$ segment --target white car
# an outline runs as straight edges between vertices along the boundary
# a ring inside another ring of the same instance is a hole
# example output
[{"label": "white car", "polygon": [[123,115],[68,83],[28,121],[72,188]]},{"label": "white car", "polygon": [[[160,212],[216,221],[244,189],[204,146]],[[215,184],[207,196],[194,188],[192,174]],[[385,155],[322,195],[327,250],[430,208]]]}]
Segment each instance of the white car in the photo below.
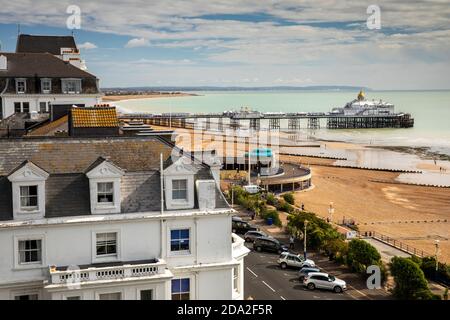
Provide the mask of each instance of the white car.
[{"label": "white car", "polygon": [[246,185],[242,187],[244,188],[244,190],[249,193],[251,194],[255,194],[261,191],[263,189],[257,185]]},{"label": "white car", "polygon": [[307,259],[305,260],[303,256],[302,255],[298,255],[287,252],[282,252],[277,262],[280,266],[283,270],[284,269],[288,267],[298,268],[309,267],[315,267],[315,264],[313,260]]},{"label": "white car", "polygon": [[312,272],[305,276],[303,283],[304,286],[311,290],[313,290],[317,288],[331,290],[337,293],[340,293],[347,290],[346,282],[333,276],[326,273],[318,272]]}]

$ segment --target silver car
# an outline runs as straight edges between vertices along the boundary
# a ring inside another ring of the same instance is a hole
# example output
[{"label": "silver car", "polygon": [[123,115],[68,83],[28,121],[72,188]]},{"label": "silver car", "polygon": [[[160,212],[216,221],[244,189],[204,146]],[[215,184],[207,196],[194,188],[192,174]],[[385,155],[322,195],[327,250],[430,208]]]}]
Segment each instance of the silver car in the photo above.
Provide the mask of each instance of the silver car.
[{"label": "silver car", "polygon": [[347,290],[346,282],[333,276],[326,273],[317,272],[313,272],[308,274],[303,281],[304,286],[311,290],[313,290],[317,288],[331,290],[337,293],[340,293]]},{"label": "silver car", "polygon": [[305,260],[303,256],[287,252],[282,252],[277,262],[282,269],[286,269],[288,267],[298,268],[309,267],[315,267],[315,264],[313,260],[307,259]]},{"label": "silver car", "polygon": [[246,242],[255,242],[253,241],[257,238],[263,237],[267,237],[269,236],[265,233],[261,231],[247,231],[249,232],[245,233],[244,238]]}]

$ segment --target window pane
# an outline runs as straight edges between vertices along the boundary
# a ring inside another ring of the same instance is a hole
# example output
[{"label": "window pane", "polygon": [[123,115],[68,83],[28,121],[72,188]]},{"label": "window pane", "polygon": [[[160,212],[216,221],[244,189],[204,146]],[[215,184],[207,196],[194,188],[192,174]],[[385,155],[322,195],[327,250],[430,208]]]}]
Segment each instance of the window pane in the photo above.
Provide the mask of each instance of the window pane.
[{"label": "window pane", "polygon": [[172,280],[172,293],[179,293],[181,290],[181,279],[176,279]]},{"label": "window pane", "polygon": [[180,230],[180,238],[187,239],[189,238],[189,229],[184,229]]},{"label": "window pane", "polygon": [[181,291],[184,292],[189,292],[190,290],[190,279],[188,278],[184,278],[186,279],[181,279]]},{"label": "window pane", "polygon": [[152,297],[152,290],[141,290],[140,293],[140,300],[153,300]]},{"label": "window pane", "polygon": [[14,105],[14,112],[16,113],[20,113],[21,111],[21,103],[19,102],[15,102]]},{"label": "window pane", "polygon": [[30,107],[29,102],[23,102],[23,111],[24,113],[28,113],[30,111]]},{"label": "window pane", "polygon": [[46,102],[40,102],[39,105],[40,106],[39,109],[40,113],[45,113],[46,111]]}]

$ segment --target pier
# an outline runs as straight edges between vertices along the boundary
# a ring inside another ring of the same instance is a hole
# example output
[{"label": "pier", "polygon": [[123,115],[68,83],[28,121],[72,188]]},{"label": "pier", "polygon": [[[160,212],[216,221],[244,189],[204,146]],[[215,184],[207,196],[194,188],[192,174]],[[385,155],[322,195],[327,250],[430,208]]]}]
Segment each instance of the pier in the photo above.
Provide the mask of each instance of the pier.
[{"label": "pier", "polygon": [[213,130],[223,131],[226,128],[232,129],[275,130],[295,131],[301,129],[357,129],[380,128],[409,128],[414,126],[414,120],[410,114],[403,113],[389,114],[359,115],[347,115],[327,113],[271,113],[249,112],[225,112],[223,113],[185,113],[141,114],[136,113],[119,115],[119,119],[125,122],[136,121],[141,121],[147,124],[177,128]]}]

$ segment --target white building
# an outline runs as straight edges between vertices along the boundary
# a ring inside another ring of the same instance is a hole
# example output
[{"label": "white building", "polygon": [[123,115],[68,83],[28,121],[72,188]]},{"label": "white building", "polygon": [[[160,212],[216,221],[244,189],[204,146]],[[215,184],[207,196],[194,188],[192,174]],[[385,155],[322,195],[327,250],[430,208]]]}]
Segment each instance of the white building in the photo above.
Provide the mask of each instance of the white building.
[{"label": "white building", "polygon": [[0,52],[0,120],[15,114],[22,114],[29,115],[32,119],[40,113],[49,113],[52,109],[67,108],[73,105],[84,106],[92,106],[101,102],[102,95],[99,89],[99,81],[95,76],[87,72],[84,63],[81,59],[73,37],[69,36],[41,36],[19,35],[15,53]]},{"label": "white building", "polygon": [[209,166],[196,160],[173,156],[174,147],[160,136],[146,137],[44,138],[0,140],[0,274],[0,299],[243,299],[243,258],[249,253],[241,238],[231,234],[231,210],[217,186]]}]

